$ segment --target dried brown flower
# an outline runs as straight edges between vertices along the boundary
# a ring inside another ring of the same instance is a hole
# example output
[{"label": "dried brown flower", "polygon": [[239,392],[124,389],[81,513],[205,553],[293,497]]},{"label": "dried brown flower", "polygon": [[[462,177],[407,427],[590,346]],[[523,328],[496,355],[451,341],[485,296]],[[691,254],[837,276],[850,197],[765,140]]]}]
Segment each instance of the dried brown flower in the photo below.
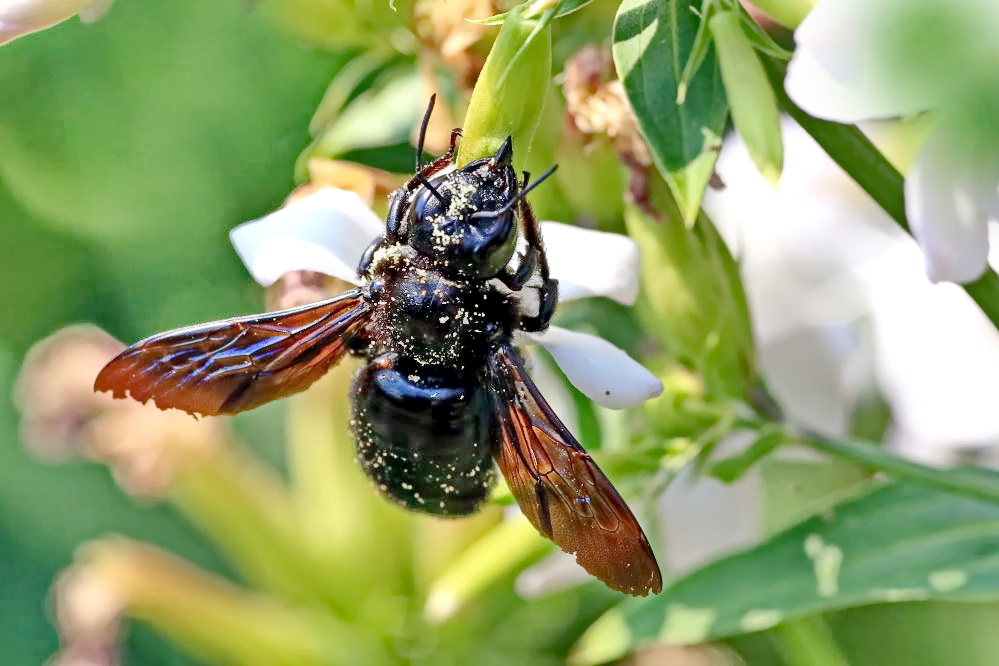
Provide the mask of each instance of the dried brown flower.
[{"label": "dried brown flower", "polygon": [[625,162],[646,167],[651,165],[651,156],[638,128],[637,121],[629,104],[620,79],[611,78],[613,69],[609,54],[596,46],[587,46],[576,53],[566,63],[564,74],[564,92],[567,103],[567,114],[574,128],[583,134],[594,135],[600,134],[609,136]]}]

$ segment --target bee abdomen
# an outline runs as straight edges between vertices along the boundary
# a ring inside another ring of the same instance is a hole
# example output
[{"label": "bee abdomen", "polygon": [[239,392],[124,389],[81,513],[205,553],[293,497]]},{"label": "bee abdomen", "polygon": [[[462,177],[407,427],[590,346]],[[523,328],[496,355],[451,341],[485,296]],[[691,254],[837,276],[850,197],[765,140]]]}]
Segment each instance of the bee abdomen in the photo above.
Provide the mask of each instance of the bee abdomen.
[{"label": "bee abdomen", "polygon": [[458,516],[473,513],[485,499],[493,482],[491,447],[496,431],[495,418],[476,379],[450,373],[444,368],[434,369],[421,367],[419,374],[406,374],[399,368],[395,355],[382,354],[359,371],[354,380],[352,422],[359,460],[364,470],[386,496],[410,509],[442,516]]}]

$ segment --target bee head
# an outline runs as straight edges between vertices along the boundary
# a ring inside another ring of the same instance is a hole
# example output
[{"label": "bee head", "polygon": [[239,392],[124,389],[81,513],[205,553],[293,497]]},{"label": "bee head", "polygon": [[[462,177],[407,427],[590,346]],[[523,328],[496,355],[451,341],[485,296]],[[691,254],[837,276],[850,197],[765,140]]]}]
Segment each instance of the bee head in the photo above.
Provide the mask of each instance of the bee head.
[{"label": "bee head", "polygon": [[512,141],[508,137],[493,157],[482,159],[437,177],[420,187],[412,200],[409,222],[408,243],[421,254],[441,259],[447,273],[481,278],[496,276],[511,260],[516,241],[516,206],[511,205],[517,198],[519,185],[512,163]]}]

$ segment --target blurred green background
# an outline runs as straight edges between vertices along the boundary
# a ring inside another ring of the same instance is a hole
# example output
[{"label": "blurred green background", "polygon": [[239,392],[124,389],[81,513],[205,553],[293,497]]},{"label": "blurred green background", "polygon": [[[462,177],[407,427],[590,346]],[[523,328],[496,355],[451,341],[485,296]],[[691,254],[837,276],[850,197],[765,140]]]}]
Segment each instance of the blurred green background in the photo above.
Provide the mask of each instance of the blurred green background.
[{"label": "blurred green background", "polygon": [[[33,342],[72,322],[92,321],[124,340],[133,341],[158,330],[261,309],[262,296],[227,243],[228,228],[278,206],[291,188],[294,159],[308,141],[307,122],[340,58],[296,44],[257,19],[246,2],[119,2],[102,21],[88,26],[74,20],[0,48],[0,439],[0,664],[39,664],[56,650],[57,638],[48,616],[48,589],[56,573],[70,562],[75,546],[90,538],[117,532],[163,545],[200,564],[219,570],[222,561],[172,511],[135,505],[115,486],[106,467],[83,462],[43,465],[30,458],[19,444],[10,387],[25,352]],[[239,428],[275,461],[281,442],[280,404],[245,416]],[[131,631],[126,664],[188,664],[149,631]]]},{"label": "blurred green background", "polygon": [[[65,325],[91,320],[126,342],[179,325],[259,310],[263,299],[228,245],[227,232],[233,225],[277,207],[291,188],[294,159],[308,143],[307,123],[329,80],[346,58],[300,45],[254,17],[249,2],[176,0],[166,3],[119,1],[101,22],[87,27],[74,20],[0,48],[0,449],[0,664],[40,664],[57,649],[57,637],[49,618],[48,589],[57,572],[69,564],[75,547],[87,539],[116,532],[157,544],[212,570],[226,571],[223,561],[191,528],[167,508],[136,505],[116,488],[106,467],[80,461],[46,466],[31,459],[19,445],[11,385],[29,345]],[[847,611],[830,618],[842,646],[858,664],[994,664],[999,609],[991,606],[898,604]],[[243,414],[236,420],[243,437],[277,465],[281,455],[281,403]],[[125,663],[147,665],[192,663],[148,630],[133,626],[126,637]],[[767,638],[757,635],[734,641],[753,666],[779,663]]]}]

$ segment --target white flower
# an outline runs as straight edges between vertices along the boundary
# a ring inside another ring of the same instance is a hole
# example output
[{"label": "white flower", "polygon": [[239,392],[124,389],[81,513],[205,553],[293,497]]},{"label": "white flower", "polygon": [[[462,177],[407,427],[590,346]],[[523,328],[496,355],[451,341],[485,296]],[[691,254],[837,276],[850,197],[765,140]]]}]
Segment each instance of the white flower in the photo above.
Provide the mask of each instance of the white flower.
[{"label": "white flower", "polygon": [[795,32],[796,50],[787,72],[786,89],[791,99],[811,115],[844,123],[933,112],[938,124],[919,151],[905,181],[905,207],[910,226],[924,253],[927,275],[934,281],[971,282],[987,269],[987,221],[999,219],[999,140],[988,122],[996,116],[999,97],[999,72],[995,64],[999,55],[999,2],[991,0],[820,0]]},{"label": "white flower", "polygon": [[[298,270],[309,270],[324,273],[355,284],[362,283],[355,270],[364,250],[384,229],[384,224],[355,193],[334,188],[324,188],[261,219],[245,223],[231,230],[231,241],[253,277],[262,285],[269,286],[285,273]],[[541,226],[553,278],[559,279],[560,301],[590,296],[604,296],[626,305],[633,304],[637,296],[640,262],[637,246],[626,236],[582,229],[553,222],[542,222]],[[572,383],[589,398],[604,406],[617,409],[634,406],[661,393],[664,387],[655,376],[620,349],[599,337],[550,325],[544,333],[526,333],[522,338],[546,348]]]},{"label": "white flower", "polygon": [[22,36],[45,29],[79,14],[81,20],[88,23],[95,21],[103,15],[111,5],[112,0],[0,0],[0,46]]},{"label": "white flower", "polygon": [[744,146],[736,139],[725,143],[716,168],[727,188],[707,193],[704,205],[739,259],[766,381],[791,420],[831,436],[847,434],[853,410],[864,396],[878,390],[890,406],[893,420],[887,443],[904,455],[930,462],[959,462],[965,453],[999,448],[999,412],[994,408],[999,391],[999,334],[964,290],[952,284],[933,284],[926,278],[918,246],[832,162],[800,127],[785,120],[784,131],[787,170],[776,190],[756,173]]}]

